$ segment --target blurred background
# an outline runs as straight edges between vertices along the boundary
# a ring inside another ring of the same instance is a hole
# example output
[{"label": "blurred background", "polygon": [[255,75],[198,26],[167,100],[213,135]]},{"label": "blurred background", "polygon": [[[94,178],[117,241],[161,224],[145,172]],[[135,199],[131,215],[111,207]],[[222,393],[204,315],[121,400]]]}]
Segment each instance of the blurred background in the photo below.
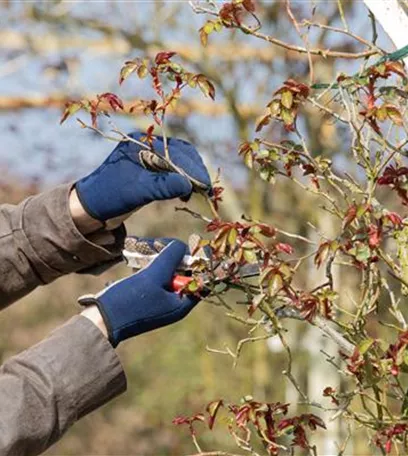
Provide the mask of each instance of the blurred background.
[{"label": "blurred background", "polygon": [[[237,154],[238,144],[254,136],[254,123],[278,86],[289,77],[308,81],[308,56],[284,50],[236,32],[224,31],[211,37],[207,48],[201,46],[197,30],[204,24],[205,18],[194,13],[187,1],[29,1],[1,1],[0,6],[0,202],[17,203],[27,196],[57,184],[79,178],[97,166],[115,145],[91,132],[82,130],[73,118],[60,127],[59,122],[65,101],[111,91],[129,101],[153,95],[146,82],[131,78],[119,89],[118,74],[123,62],[137,56],[154,55],[161,50],[177,51],[184,65],[193,71],[206,74],[216,84],[217,94],[215,103],[195,91],[188,92],[168,121],[169,133],[191,141],[198,147],[214,174],[221,167],[222,184],[226,187],[222,216],[237,221],[243,213],[293,232],[307,234],[309,219],[329,234],[331,230],[312,198],[282,180],[273,187],[248,171]],[[232,357],[208,352],[207,347],[216,349],[235,348],[238,341],[247,336],[246,326],[226,317],[221,309],[204,303],[182,323],[126,342],[118,349],[128,376],[128,392],[75,425],[61,442],[48,451],[48,455],[178,455],[196,453],[186,429],[174,427],[171,422],[176,415],[201,412],[209,401],[222,398],[237,403],[242,396],[250,394],[257,400],[298,402],[297,391],[279,374],[285,367],[285,358],[276,339],[245,346],[235,370]],[[100,289],[107,281],[130,273],[122,265],[99,277],[69,276],[36,291],[2,313],[0,321],[0,359],[4,360],[42,339],[54,328],[78,312],[76,296]],[[287,323],[298,381],[312,397],[320,398],[324,386],[338,384],[335,370],[324,361],[319,349],[335,353],[336,349],[313,328],[303,323]],[[179,237],[186,240],[191,232],[203,233],[203,225],[185,213],[174,212],[178,202],[153,205],[134,215],[128,224],[128,232],[139,235]],[[302,129],[312,149],[331,158],[343,168],[349,166],[341,129],[316,112],[308,117],[307,110],[302,120]],[[283,1],[258,1],[257,5],[264,31],[289,43],[302,44],[285,12]],[[338,1],[294,2],[293,11],[301,17],[311,17],[332,26],[343,26]],[[355,34],[371,41],[371,25],[368,13],[361,1],[342,2],[346,20]],[[315,58],[316,81],[331,82],[340,71],[352,74],[358,67],[355,61]],[[318,29],[310,35],[315,46],[357,52],[363,45],[348,37]],[[334,440],[341,442],[346,437],[346,423],[333,422],[325,435],[316,440],[321,454],[336,454]],[[206,432],[201,442],[204,450],[235,449],[221,424],[214,432]],[[356,435],[344,454],[373,454],[366,435]],[[147,119],[115,116],[115,122],[125,131],[147,127]],[[267,134],[274,139],[282,138],[281,126],[273,124]],[[305,286],[320,280],[306,270],[302,279]],[[392,51],[380,28],[378,44]],[[205,212],[201,200],[194,200],[189,207]],[[344,277],[344,282],[352,289],[355,279]]]}]

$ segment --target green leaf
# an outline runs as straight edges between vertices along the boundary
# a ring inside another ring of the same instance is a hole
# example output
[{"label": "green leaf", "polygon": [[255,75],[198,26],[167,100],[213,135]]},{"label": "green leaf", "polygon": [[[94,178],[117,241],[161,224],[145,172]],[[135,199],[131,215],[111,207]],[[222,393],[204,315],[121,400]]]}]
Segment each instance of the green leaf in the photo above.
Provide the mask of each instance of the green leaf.
[{"label": "green leaf", "polygon": [[275,181],[275,169],[271,168],[262,168],[259,174],[262,180],[263,180],[270,183],[274,183]]},{"label": "green leaf", "polygon": [[371,347],[375,341],[375,340],[371,338],[366,338],[368,339],[364,339],[358,346],[358,349],[361,355],[364,355]]},{"label": "green leaf", "polygon": [[286,280],[292,276],[292,271],[289,266],[284,263],[283,263],[279,266],[279,270],[280,272]]},{"label": "green leaf", "polygon": [[392,106],[387,106],[387,112],[388,116],[393,123],[398,126],[403,126],[403,118],[399,110],[396,108]]},{"label": "green leaf", "polygon": [[275,117],[279,116],[281,109],[281,105],[279,101],[277,100],[273,100],[267,105],[269,109],[271,116]]},{"label": "green leaf", "polygon": [[293,103],[293,95],[291,91],[287,90],[288,91],[284,91],[281,96],[281,103],[285,108],[289,109],[292,107]]},{"label": "green leaf", "polygon": [[259,277],[259,283],[261,283],[262,284],[268,276],[272,273],[272,269],[269,267],[267,268],[265,268],[261,273]]},{"label": "green leaf", "polygon": [[271,115],[269,114],[268,114],[264,116],[257,122],[256,127],[256,132],[259,132],[265,126],[269,124],[271,119]]},{"label": "green leaf", "polygon": [[377,119],[381,122],[385,121],[387,117],[387,109],[383,106],[381,106],[381,107],[377,109],[376,116]]},{"label": "green leaf", "polygon": [[197,86],[197,82],[192,73],[188,73],[186,74],[186,78],[188,85],[192,88],[196,88]]},{"label": "green leaf", "polygon": [[209,415],[209,427],[210,431],[213,428],[215,421],[216,416],[220,407],[224,405],[222,400],[217,400],[219,401],[214,401],[208,404],[207,408],[206,409]]},{"label": "green leaf", "polygon": [[199,33],[201,44],[204,46],[202,47],[206,47],[208,43],[208,34],[205,32],[204,28],[200,28],[202,29],[199,29]]},{"label": "green leaf", "polygon": [[356,250],[356,252],[355,256],[358,261],[364,263],[371,257],[371,253],[370,248],[366,245],[359,245]]},{"label": "green leaf", "polygon": [[253,156],[251,151],[249,151],[245,154],[244,158],[244,162],[247,167],[251,169],[253,168]]},{"label": "green leaf", "polygon": [[244,258],[246,262],[252,264],[257,263],[257,258],[256,254],[254,250],[244,249],[243,254]]},{"label": "green leaf", "polygon": [[292,111],[290,111],[286,109],[282,109],[281,112],[281,117],[285,125],[292,125],[294,121],[295,117],[295,116]]},{"label": "green leaf", "polygon": [[209,97],[214,100],[215,96],[215,89],[214,85],[203,75],[201,74],[197,76],[197,83],[200,89],[203,93],[205,96]]},{"label": "green leaf", "polygon": [[144,79],[146,77],[148,73],[148,69],[146,65],[142,64],[142,66],[141,64],[137,70],[137,74],[140,79]]},{"label": "green leaf", "polygon": [[83,107],[83,103],[81,102],[69,102],[65,105],[65,109],[60,121],[61,125],[67,118],[71,116],[77,112]]},{"label": "green leaf", "polygon": [[223,26],[221,21],[219,20],[218,20],[214,22],[214,29],[216,32],[220,32],[222,30]]},{"label": "green leaf", "polygon": [[376,68],[379,74],[384,75],[385,75],[386,71],[386,67],[384,63],[377,65]]},{"label": "green leaf", "polygon": [[199,285],[196,280],[192,280],[192,281],[188,283],[187,288],[188,291],[192,293],[194,293],[198,291],[199,289]]},{"label": "green leaf", "polygon": [[242,245],[243,248],[246,249],[253,249],[257,246],[256,243],[252,242],[253,241],[246,240]]},{"label": "green leaf", "polygon": [[260,159],[261,158],[269,158],[269,150],[265,149],[263,149],[261,150],[257,153],[257,155]]},{"label": "green leaf", "polygon": [[208,35],[212,33],[214,30],[215,26],[214,22],[210,21],[207,21],[203,28],[204,32]]},{"label": "green leaf", "polygon": [[230,246],[235,246],[238,234],[238,231],[235,229],[237,228],[231,228],[228,235],[228,242]]},{"label": "green leaf", "polygon": [[268,290],[270,295],[273,296],[277,294],[283,286],[283,282],[282,277],[278,274],[274,274],[269,281],[268,286]]},{"label": "green leaf", "polygon": [[120,71],[119,85],[120,84],[121,84],[135,71],[136,71],[139,66],[140,62],[136,60],[131,61],[125,62],[125,64]]}]

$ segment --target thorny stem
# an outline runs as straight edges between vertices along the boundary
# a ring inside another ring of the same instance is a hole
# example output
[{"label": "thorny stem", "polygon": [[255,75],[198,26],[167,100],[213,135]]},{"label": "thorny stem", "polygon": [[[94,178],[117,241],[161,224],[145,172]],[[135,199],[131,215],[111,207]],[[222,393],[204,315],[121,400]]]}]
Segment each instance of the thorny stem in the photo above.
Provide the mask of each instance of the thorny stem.
[{"label": "thorny stem", "polygon": [[[332,57],[333,58],[354,59],[354,60],[366,58],[378,54],[378,51],[374,49],[357,53],[339,51],[335,51],[319,49],[307,49],[303,47],[289,44],[283,41],[255,30],[248,26],[241,23],[239,26],[233,25],[233,28],[239,29],[245,33],[282,48],[304,54],[310,53],[311,55],[320,56],[324,58]],[[196,13],[207,14],[217,17],[219,17],[219,11],[212,10],[201,6],[197,3],[190,3]]]}]

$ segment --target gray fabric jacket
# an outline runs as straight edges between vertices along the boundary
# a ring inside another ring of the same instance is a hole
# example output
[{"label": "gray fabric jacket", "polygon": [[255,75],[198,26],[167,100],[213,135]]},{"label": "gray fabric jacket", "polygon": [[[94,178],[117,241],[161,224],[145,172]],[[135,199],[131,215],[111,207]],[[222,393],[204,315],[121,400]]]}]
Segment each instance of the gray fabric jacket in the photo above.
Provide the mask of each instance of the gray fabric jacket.
[{"label": "gray fabric jacket", "polygon": [[[0,368],[0,455],[36,455],[44,451],[61,437],[74,422],[124,391],[126,387],[126,378],[116,353],[97,327],[85,317],[76,316],[52,333],[47,339],[5,362]],[[70,215],[68,203],[70,185],[63,185],[51,191],[29,198],[17,206],[7,205],[0,206],[0,309],[4,308],[31,291],[36,287],[48,283],[65,274],[108,262],[118,256],[125,232],[123,227],[112,234],[112,244],[106,247],[95,244],[82,236],[75,226]]]}]

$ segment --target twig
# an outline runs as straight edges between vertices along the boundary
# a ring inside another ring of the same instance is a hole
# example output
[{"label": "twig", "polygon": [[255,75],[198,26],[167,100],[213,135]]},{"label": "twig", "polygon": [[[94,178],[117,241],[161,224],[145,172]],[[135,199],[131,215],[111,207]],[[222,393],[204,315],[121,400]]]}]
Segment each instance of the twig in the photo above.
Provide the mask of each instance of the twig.
[{"label": "twig", "polygon": [[202,452],[194,454],[188,455],[186,456],[244,456],[244,455],[232,453],[221,451],[210,451],[208,452]]},{"label": "twig", "polygon": [[210,223],[212,220],[204,216],[203,215],[192,210],[187,207],[175,207],[175,211],[185,212],[189,214],[193,217],[202,221],[206,223]]},{"label": "twig", "polygon": [[[310,52],[310,54],[327,58],[360,59],[369,57],[378,54],[377,50],[369,49],[371,50],[355,53],[339,51],[332,51],[328,49],[307,49],[303,47],[295,45],[292,45],[273,37],[254,30],[250,27],[241,23],[239,26],[233,25],[234,28],[241,29],[244,33],[249,34],[270,43],[288,50],[294,51],[303,54]],[[203,7],[193,3],[192,6],[196,13],[207,14],[218,17],[218,11],[214,11]]]},{"label": "twig", "polygon": [[[314,81],[314,73],[312,56],[310,52],[309,41],[307,33],[305,37],[300,30],[300,29],[299,25],[291,9],[290,4],[290,0],[286,0],[286,9],[287,13],[291,20],[298,34],[301,39],[305,44],[305,48],[307,49],[307,54],[309,66],[309,81],[310,85],[312,85]],[[308,30],[310,30],[310,27],[308,27]]]},{"label": "twig", "polygon": [[317,243],[306,238],[300,235],[292,233],[279,229],[275,227],[276,232],[281,234],[287,237],[300,240],[311,245],[317,245]]},{"label": "twig", "polygon": [[244,345],[250,342],[256,342],[261,340],[265,340],[271,338],[271,335],[262,335],[264,336],[252,337],[243,339],[239,341],[236,349],[235,358],[233,366],[234,369],[237,366],[238,360],[242,349]]},{"label": "twig", "polygon": [[331,31],[338,33],[344,34],[358,41],[368,47],[376,50],[380,54],[385,55],[385,51],[373,45],[373,43],[353,33],[346,29],[346,30],[336,27],[326,25],[318,23],[314,23],[310,21],[305,19],[300,24],[301,27],[315,27]]}]

